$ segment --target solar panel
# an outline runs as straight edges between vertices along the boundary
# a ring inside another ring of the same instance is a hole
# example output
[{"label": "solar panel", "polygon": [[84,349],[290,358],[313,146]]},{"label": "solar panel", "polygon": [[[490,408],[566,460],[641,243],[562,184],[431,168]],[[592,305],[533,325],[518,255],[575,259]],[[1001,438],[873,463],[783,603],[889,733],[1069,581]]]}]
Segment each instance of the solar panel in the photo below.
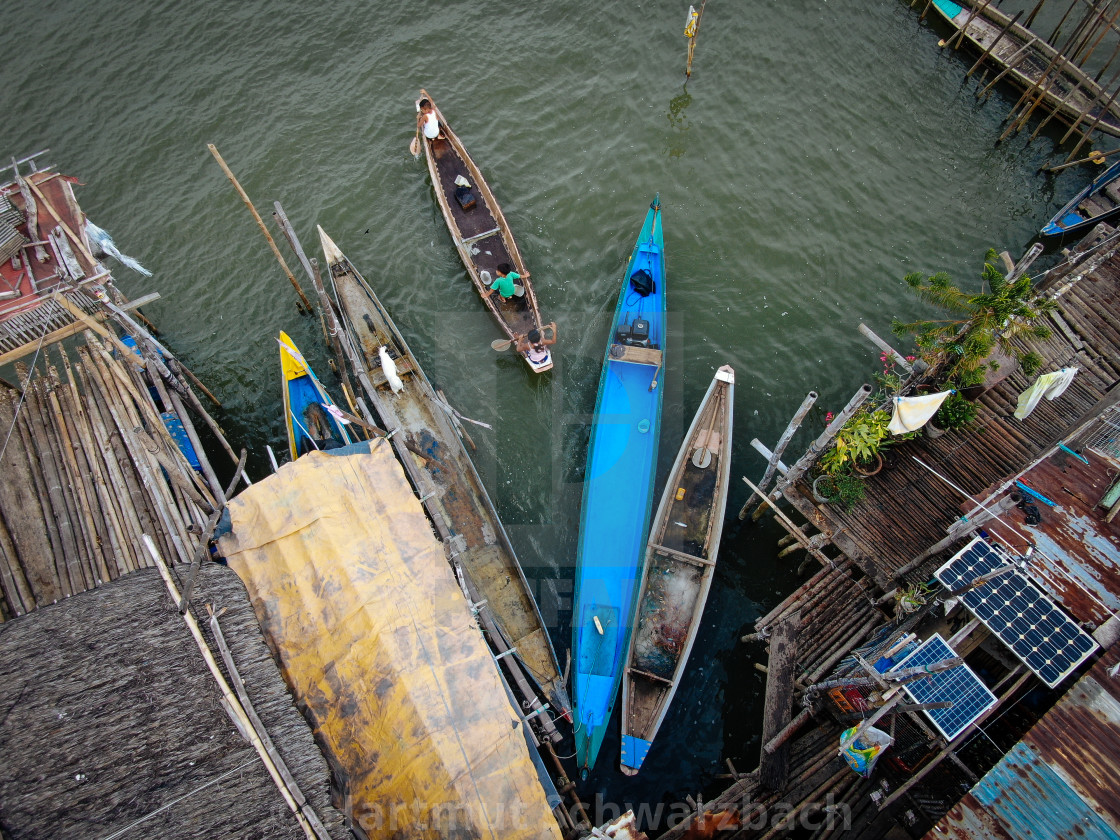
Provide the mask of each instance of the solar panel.
[{"label": "solar panel", "polygon": [[[946,739],[951,740],[963,731],[996,703],[996,698],[967,665],[960,665],[947,670],[934,672],[921,679],[905,684],[905,690],[916,703],[953,702],[951,707],[923,710]],[[934,634],[898,665],[898,669],[930,665],[958,656],[941,636]]]},{"label": "solar panel", "polygon": [[[989,581],[958,596],[967,608],[1049,687],[1054,688],[1098,647],[1096,642],[1032,583],[1023,571],[1012,569],[1001,573]],[[937,579],[951,591],[965,587],[977,579],[1019,560],[977,537],[936,572]]]}]

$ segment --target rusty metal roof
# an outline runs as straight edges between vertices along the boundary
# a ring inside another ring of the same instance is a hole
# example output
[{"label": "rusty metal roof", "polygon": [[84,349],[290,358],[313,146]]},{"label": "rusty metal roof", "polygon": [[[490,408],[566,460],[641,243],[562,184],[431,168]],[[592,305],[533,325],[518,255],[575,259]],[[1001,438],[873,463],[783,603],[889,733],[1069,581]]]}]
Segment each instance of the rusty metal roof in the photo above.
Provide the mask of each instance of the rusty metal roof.
[{"label": "rusty metal roof", "polygon": [[1120,774],[1120,676],[1113,675],[1120,660],[1120,644],[1115,644],[1097,662],[991,771],[926,835],[927,839],[954,838],[978,840],[1081,838],[1108,838],[1120,840],[1120,791],[1115,783]]},{"label": "rusty metal roof", "polygon": [[1074,456],[1060,450],[1053,456],[1040,463],[1021,477],[1022,483],[1056,503],[1053,507],[1036,500],[1028,498],[1039,510],[1042,520],[1037,526],[1021,526],[1033,538],[1036,548],[1029,562],[1030,574],[1048,594],[1077,620],[1098,626],[1120,609],[1120,518],[1106,523],[1097,505],[1115,478],[1117,469],[1101,456],[1089,450],[1083,452],[1087,465]]}]

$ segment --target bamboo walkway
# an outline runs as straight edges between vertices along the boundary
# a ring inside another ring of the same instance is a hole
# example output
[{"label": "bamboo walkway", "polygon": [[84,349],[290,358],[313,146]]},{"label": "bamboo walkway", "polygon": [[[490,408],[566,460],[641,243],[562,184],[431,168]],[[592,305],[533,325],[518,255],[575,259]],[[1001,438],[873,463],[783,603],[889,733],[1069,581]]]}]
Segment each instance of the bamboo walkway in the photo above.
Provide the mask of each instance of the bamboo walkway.
[{"label": "bamboo walkway", "polygon": [[137,367],[112,354],[91,330],[74,352],[56,344],[39,353],[36,375],[28,379],[28,368],[20,366],[20,382],[28,382],[22,394],[7,387],[0,388],[0,430],[9,433],[1,462],[4,478],[0,490],[0,619],[10,619],[152,564],[140,538],[143,533],[154,535],[164,557],[189,564],[200,544],[207,517],[217,506],[209,488],[200,480],[170,436]]},{"label": "bamboo walkway", "polygon": [[[927,579],[977,526],[977,501],[993,508],[1006,501],[1013,478],[1049,456],[1063,440],[1075,448],[1097,420],[1120,402],[1120,321],[1115,302],[1120,299],[1120,232],[1101,225],[1072,255],[1037,281],[1036,288],[1059,303],[1059,311],[1049,316],[1050,338],[1023,344],[1045,358],[1044,372],[1072,365],[1080,370],[1060,400],[1042,400],[1024,422],[1012,417],[1019,395],[1035,379],[1016,371],[979,398],[979,418],[971,427],[932,439],[923,436],[891,447],[884,470],[865,481],[866,498],[852,508],[815,502],[809,479],[778,487],[808,523],[799,527],[783,514],[778,517],[822,565],[820,570],[762,619],[744,642],[768,642],[767,691],[759,768],[738,778],[715,800],[702,806],[708,812],[737,809],[741,825],[734,837],[768,838],[791,835],[822,838],[853,831],[857,837],[873,838],[941,816],[978,778],[956,754],[960,739],[947,744],[914,712],[892,715],[889,729],[896,734],[896,756],[914,755],[914,770],[886,769],[867,783],[838,758],[840,731],[866,715],[868,710],[848,708],[849,717],[806,690],[839,675],[850,680],[872,676],[870,663],[919,621],[935,619],[929,604],[910,615],[890,616],[898,591]],[[998,709],[1009,705],[1034,683],[1022,667],[1011,669],[994,688]],[[661,836],[667,838],[686,836],[690,820]],[[905,794],[909,808],[887,808]],[[1067,606],[1077,614],[1078,602],[1069,599]],[[1077,489],[1072,474],[1061,480]]]}]

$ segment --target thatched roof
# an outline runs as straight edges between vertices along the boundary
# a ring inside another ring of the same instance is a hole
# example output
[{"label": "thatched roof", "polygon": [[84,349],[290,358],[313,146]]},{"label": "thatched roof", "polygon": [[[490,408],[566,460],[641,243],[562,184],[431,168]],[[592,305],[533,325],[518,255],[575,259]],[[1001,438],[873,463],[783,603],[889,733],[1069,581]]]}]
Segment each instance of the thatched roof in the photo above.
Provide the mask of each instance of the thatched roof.
[{"label": "thatched roof", "polygon": [[[223,711],[220,693],[156,569],[149,567],[0,625],[0,832],[9,840],[50,837],[89,838],[301,838],[305,836],[254,750]],[[330,805],[327,767],[270,656],[239,578],[225,567],[208,564],[200,578],[194,603],[228,608],[220,624],[256,710],[308,801],[334,838],[348,837],[343,816]]]}]

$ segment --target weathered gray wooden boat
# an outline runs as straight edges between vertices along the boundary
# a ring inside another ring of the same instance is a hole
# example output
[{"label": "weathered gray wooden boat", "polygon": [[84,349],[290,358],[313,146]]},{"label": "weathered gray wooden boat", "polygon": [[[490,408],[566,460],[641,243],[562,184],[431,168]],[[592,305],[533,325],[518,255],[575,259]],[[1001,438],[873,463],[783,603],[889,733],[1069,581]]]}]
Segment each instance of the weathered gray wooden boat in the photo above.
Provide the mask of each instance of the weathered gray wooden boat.
[{"label": "weathered gray wooden boat", "polygon": [[[480,620],[504,666],[520,668],[543,693],[555,715],[570,716],[570,704],[549,634],[512,546],[487,493],[461,441],[458,423],[449,405],[433,387],[389,315],[363,277],[320,226],[319,233],[346,336],[352,340],[351,355],[359,379],[383,425],[393,434],[389,437],[439,533],[473,603],[478,607]],[[522,683],[515,670],[510,676],[515,685]],[[549,715],[540,715],[541,722],[549,721]],[[393,384],[404,386],[394,394]]]},{"label": "weathered gray wooden boat", "polygon": [[663,720],[680,682],[698,631],[716,563],[728,491],[733,417],[734,370],[726,365],[719,368],[693,420],[675,460],[651,527],[622,685],[622,744],[620,768],[627,775],[636,775]]},{"label": "weathered gray wooden boat", "polygon": [[[418,132],[417,137],[423,146],[434,191],[450,233],[471,281],[507,339],[515,342],[533,329],[541,330],[543,325],[531,279],[500,207],[480,171],[426,91],[421,90],[421,97],[417,102],[417,110],[429,103],[438,120],[440,131],[438,137],[430,139]],[[497,293],[489,294],[491,283],[496,280],[498,267],[507,263],[519,274],[522,293],[503,300]],[[531,369],[539,374],[553,367],[551,349],[541,346],[536,352],[526,350],[520,353]]]},{"label": "weathered gray wooden boat", "polygon": [[1081,118],[1080,129],[1084,131],[1094,125],[1102,131],[1120,137],[1120,103],[1115,102],[1100,84],[1074,64],[1059,57],[1059,53],[1044,40],[1000,10],[992,3],[981,0],[965,0],[963,5],[947,0],[931,0],[935,10],[959,32],[963,26],[965,39],[1008,74],[1008,79],[1020,87],[1042,90],[1049,110],[1057,110],[1069,124]]}]

